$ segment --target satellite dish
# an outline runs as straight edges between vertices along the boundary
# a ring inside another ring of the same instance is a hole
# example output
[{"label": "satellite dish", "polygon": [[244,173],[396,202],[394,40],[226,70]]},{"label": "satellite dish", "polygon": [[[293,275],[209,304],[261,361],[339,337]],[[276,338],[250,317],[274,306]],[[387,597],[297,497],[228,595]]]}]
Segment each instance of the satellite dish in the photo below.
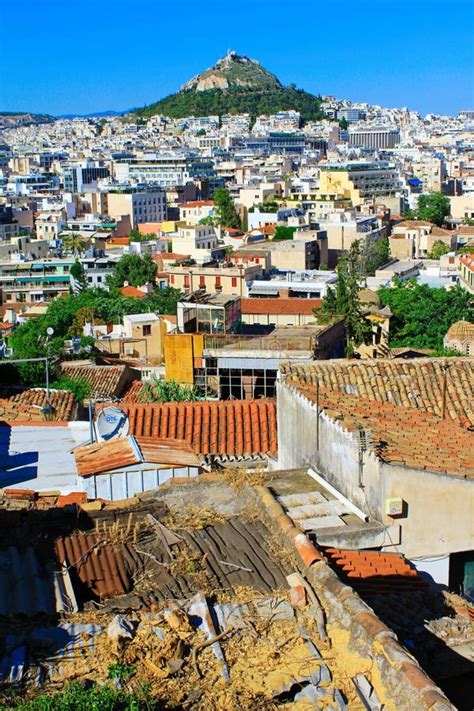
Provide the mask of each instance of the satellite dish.
[{"label": "satellite dish", "polygon": [[100,441],[108,441],[117,437],[123,437],[128,435],[129,431],[129,419],[125,412],[116,406],[108,406],[101,411],[97,419],[96,426],[98,437]]},{"label": "satellite dish", "polygon": [[52,336],[54,333],[54,329],[52,327],[48,327],[46,330],[46,332],[48,336]]}]

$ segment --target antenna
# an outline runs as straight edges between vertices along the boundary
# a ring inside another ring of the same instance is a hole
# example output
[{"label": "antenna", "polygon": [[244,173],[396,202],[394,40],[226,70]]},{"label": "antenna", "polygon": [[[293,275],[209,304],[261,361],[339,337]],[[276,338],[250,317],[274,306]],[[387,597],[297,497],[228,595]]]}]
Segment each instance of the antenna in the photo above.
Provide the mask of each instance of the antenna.
[{"label": "antenna", "polygon": [[123,410],[115,406],[108,406],[102,410],[97,418],[96,427],[99,441],[108,441],[118,437],[128,436],[129,430],[129,418]]}]

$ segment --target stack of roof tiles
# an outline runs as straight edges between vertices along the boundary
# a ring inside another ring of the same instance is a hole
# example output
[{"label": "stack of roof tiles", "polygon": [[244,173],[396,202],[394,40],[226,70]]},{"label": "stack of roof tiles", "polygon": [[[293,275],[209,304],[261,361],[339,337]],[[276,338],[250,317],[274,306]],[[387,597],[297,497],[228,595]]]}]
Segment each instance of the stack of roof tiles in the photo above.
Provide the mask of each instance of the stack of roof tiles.
[{"label": "stack of roof tiles", "polygon": [[130,433],[137,437],[151,437],[161,439],[184,440],[190,444],[196,454],[230,457],[260,456],[277,453],[277,434],[276,405],[273,400],[256,400],[172,402],[166,403],[123,403],[122,408],[129,417]]},{"label": "stack of roof tiles", "polygon": [[74,379],[82,379],[88,382],[91,387],[91,396],[97,398],[120,397],[126,384],[126,366],[76,365],[73,361],[69,363],[62,363],[61,368],[68,377]]},{"label": "stack of roof tiles", "polygon": [[[48,395],[46,389],[40,388],[33,388],[21,391],[7,387],[0,387],[0,419],[7,421],[44,421],[43,409],[48,403]],[[54,419],[61,421],[68,421],[73,419],[75,407],[74,397],[71,392],[63,390],[50,390],[49,402],[55,410]]]},{"label": "stack of roof tiles", "polygon": [[346,431],[363,431],[366,436],[367,445],[383,461],[411,468],[449,474],[466,478],[474,478],[474,453],[473,444],[474,436],[472,432],[451,419],[442,419],[432,414],[411,408],[406,408],[380,402],[359,396],[342,394],[342,392],[319,387],[319,393],[315,385],[300,386],[299,381],[287,381],[292,384],[314,403],[319,402],[319,407],[332,419],[338,421]]},{"label": "stack of roof tiles", "polygon": [[288,378],[298,381],[300,385],[319,385],[337,392],[357,396],[382,403],[389,403],[404,408],[412,408],[424,411],[438,416],[442,416],[443,388],[446,384],[446,416],[451,419],[467,427],[474,424],[474,359],[460,357],[458,358],[440,359],[418,358],[410,360],[355,360],[317,361],[309,365],[285,364],[282,368],[282,373]]},{"label": "stack of roof tiles", "polygon": [[400,555],[392,553],[384,553],[376,551],[345,550],[337,548],[327,548],[324,553],[332,566],[353,587],[359,592],[368,594],[373,593],[386,593],[415,591],[425,589],[427,585],[414,568]]}]

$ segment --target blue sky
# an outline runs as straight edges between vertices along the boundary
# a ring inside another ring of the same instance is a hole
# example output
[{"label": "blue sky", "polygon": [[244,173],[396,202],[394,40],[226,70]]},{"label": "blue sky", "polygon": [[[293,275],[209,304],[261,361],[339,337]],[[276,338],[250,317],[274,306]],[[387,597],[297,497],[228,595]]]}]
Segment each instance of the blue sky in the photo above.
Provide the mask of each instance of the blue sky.
[{"label": "blue sky", "polygon": [[292,82],[311,92],[398,107],[405,106],[422,112],[455,113],[462,109],[474,108],[474,0],[244,0],[171,1],[167,0],[0,0],[0,110],[44,112],[54,114],[122,110],[149,103],[175,91],[187,79],[215,63],[229,48],[258,60],[286,84]]}]

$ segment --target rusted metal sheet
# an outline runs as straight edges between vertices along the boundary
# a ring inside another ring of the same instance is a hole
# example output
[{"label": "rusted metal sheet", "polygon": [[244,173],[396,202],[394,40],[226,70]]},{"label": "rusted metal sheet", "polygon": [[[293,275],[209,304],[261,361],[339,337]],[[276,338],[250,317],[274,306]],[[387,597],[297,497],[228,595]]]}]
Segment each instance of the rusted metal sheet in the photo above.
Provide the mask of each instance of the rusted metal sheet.
[{"label": "rusted metal sheet", "polygon": [[107,541],[103,536],[84,534],[73,534],[73,535],[56,539],[55,544],[55,552],[58,560],[62,567],[74,570],[81,581],[91,592],[99,598],[105,598],[126,593],[131,590],[132,582],[124,561],[124,546],[120,544],[113,544]]}]

